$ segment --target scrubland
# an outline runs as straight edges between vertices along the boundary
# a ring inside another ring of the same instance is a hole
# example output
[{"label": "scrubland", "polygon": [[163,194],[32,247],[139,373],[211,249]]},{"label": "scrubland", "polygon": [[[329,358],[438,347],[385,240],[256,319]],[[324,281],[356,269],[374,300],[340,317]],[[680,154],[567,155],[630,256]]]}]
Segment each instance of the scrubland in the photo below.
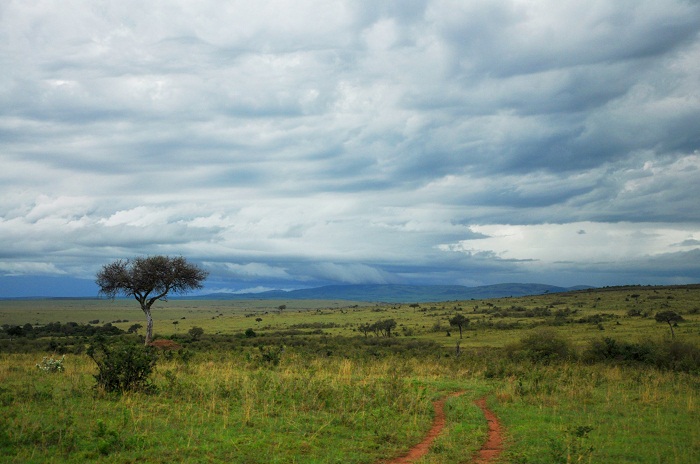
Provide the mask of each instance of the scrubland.
[{"label": "scrubland", "polygon": [[[473,401],[485,396],[505,429],[505,449],[498,462],[519,463],[681,463],[700,462],[700,286],[614,288],[517,298],[393,305],[329,301],[214,301],[174,300],[154,305],[155,333],[170,349],[150,349],[155,365],[144,387],[111,392],[97,384],[98,367],[88,353],[97,342],[116,347],[139,343],[143,314],[131,300],[49,300],[0,301],[0,461],[5,462],[335,462],[374,463],[401,455],[431,427],[432,400],[462,389],[468,393],[447,401],[447,427],[421,463],[467,463],[485,440],[487,422]],[[671,327],[653,317],[661,311],[673,311],[684,319]],[[459,313],[469,320],[461,336],[449,320]],[[393,319],[391,336],[371,326]]]}]

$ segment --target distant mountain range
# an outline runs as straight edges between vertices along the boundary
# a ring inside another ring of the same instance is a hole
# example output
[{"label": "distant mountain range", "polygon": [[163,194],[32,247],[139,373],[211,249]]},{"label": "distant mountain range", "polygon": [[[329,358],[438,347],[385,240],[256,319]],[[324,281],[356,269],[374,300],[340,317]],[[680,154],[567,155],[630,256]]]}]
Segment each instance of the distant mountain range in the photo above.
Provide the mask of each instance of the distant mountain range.
[{"label": "distant mountain range", "polygon": [[196,296],[180,297],[187,299],[254,300],[303,300],[307,299],[322,300],[345,300],[369,302],[401,303],[413,303],[496,298],[513,296],[512,297],[564,292],[592,288],[587,286],[563,287],[541,284],[504,283],[492,285],[473,287],[454,285],[386,285],[381,284],[363,285],[334,285],[289,291],[277,290],[258,293],[216,293]]}]

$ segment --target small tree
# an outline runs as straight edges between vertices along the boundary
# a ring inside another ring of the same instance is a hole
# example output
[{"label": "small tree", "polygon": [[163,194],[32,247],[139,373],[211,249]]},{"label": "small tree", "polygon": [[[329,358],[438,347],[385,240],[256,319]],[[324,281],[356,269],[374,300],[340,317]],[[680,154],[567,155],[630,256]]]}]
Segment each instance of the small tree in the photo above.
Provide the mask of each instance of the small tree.
[{"label": "small tree", "polygon": [[391,332],[397,325],[395,319],[387,319],[385,320],[381,320],[373,324],[371,328],[378,336],[380,335],[391,338]]},{"label": "small tree", "polygon": [[200,327],[195,326],[191,328],[188,332],[193,341],[199,340],[198,339],[204,334],[204,330]]},{"label": "small tree", "polygon": [[370,333],[373,329],[372,330],[372,325],[368,323],[364,323],[359,325],[359,330],[364,334],[365,338],[367,338],[369,331]]},{"label": "small tree", "polygon": [[664,323],[664,322],[668,324],[671,330],[672,338],[675,338],[674,330],[673,329],[673,325],[684,320],[682,316],[673,311],[663,311],[655,314],[655,320],[659,323]]},{"label": "small tree", "polygon": [[450,319],[449,322],[451,326],[455,326],[459,327],[460,339],[462,339],[462,329],[470,323],[470,319],[466,318],[461,314],[457,314],[457,315]]},{"label": "small tree", "polygon": [[151,257],[139,257],[129,260],[119,260],[103,266],[102,270],[96,275],[96,282],[100,289],[100,293],[112,299],[119,295],[133,297],[138,301],[147,320],[145,343],[147,346],[152,341],[153,321],[151,314],[151,307],[158,300],[167,301],[168,294],[175,293],[185,293],[191,290],[202,288],[202,283],[209,274],[195,265],[189,263],[182,257],[171,258],[166,256],[153,256]]}]

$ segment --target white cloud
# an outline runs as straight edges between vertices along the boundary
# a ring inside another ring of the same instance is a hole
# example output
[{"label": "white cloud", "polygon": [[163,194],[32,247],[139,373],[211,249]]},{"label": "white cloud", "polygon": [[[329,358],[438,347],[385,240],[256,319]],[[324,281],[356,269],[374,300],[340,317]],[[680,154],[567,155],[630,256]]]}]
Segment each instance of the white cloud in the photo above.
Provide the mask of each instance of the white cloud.
[{"label": "white cloud", "polygon": [[[331,282],[452,282],[491,283],[505,279],[559,279],[575,285],[595,274],[598,285],[613,280],[596,262],[635,263],[638,273],[624,271],[624,279],[653,278],[653,260],[665,256],[661,281],[700,278],[692,253],[700,222],[697,205],[700,138],[700,6],[690,2],[649,0],[634,3],[417,0],[380,2],[266,1],[212,2],[93,2],[70,0],[66,2],[6,2],[0,5],[0,244],[3,267],[31,270],[25,263],[52,263],[44,271],[85,277],[106,260],[140,254],[182,254],[211,266],[213,285],[238,291],[241,285],[290,288]],[[570,272],[546,273],[571,261]]]},{"label": "white cloud", "polygon": [[0,261],[0,273],[7,276],[36,275],[48,276],[63,275],[67,274],[67,272],[56,267],[53,263],[37,262],[24,262],[20,261],[6,262]]},{"label": "white cloud", "polygon": [[488,237],[472,240],[464,240],[454,244],[443,244],[440,249],[461,252],[492,252],[501,259],[520,260],[536,260],[539,266],[550,266],[559,262],[573,262],[587,264],[623,263],[661,255],[671,252],[671,248],[691,235],[700,233],[700,227],[667,227],[651,223],[613,223],[576,222],[564,224],[507,225],[482,225],[472,226],[473,230]]}]

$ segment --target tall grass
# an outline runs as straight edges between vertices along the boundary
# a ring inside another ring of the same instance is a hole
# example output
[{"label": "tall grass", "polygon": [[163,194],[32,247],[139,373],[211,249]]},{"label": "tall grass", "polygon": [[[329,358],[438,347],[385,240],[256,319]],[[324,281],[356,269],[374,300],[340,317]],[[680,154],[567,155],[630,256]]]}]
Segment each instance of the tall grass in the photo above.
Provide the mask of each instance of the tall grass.
[{"label": "tall grass", "polygon": [[[500,416],[507,436],[503,463],[620,462],[700,463],[699,391],[700,289],[692,287],[673,289],[635,288],[485,301],[359,307],[289,306],[283,311],[274,311],[280,302],[254,302],[245,307],[233,302],[176,302],[155,314],[157,331],[184,347],[180,352],[162,352],[152,378],[154,393],[109,394],[94,388],[96,365],[83,353],[91,340],[77,336],[53,339],[0,333],[0,462],[18,462],[330,462],[371,463],[401,455],[429,429],[432,418],[431,401],[454,390],[467,390],[467,394],[447,402],[448,425],[422,463],[466,463],[486,436],[486,422],[472,400],[488,394],[490,407]],[[44,324],[51,321],[110,322],[125,330],[140,318],[140,311],[125,303],[110,307],[108,302],[61,302],[57,310],[27,303],[0,306],[0,315],[7,324]],[[362,324],[395,318],[395,337],[365,337],[355,329]],[[659,310],[673,310],[684,315],[673,342],[667,326],[655,323],[653,313]],[[472,320],[462,340],[446,334],[449,318],[460,312]],[[46,354],[66,353],[63,372],[36,368]],[[205,333],[196,340],[187,333],[192,326],[202,327]],[[251,328],[256,336],[246,337],[245,330]]]},{"label": "tall grass", "polygon": [[553,365],[531,365],[526,369],[514,370],[497,389],[492,406],[505,422],[509,435],[508,463],[604,462],[626,463],[653,462],[681,463],[700,462],[700,423],[696,419],[700,413],[697,401],[700,384],[699,377],[683,373],[665,372],[647,367],[597,365],[593,366],[574,363]]},{"label": "tall grass", "polygon": [[219,352],[205,355],[187,364],[174,360],[160,362],[154,380],[158,393],[149,395],[138,393],[111,395],[93,389],[94,365],[84,356],[66,356],[64,372],[49,375],[35,368],[36,360],[30,355],[0,356],[2,424],[0,439],[1,460],[9,462],[125,462],[144,460],[151,462],[199,461],[259,462],[371,462],[401,453],[408,445],[419,441],[431,424],[431,400],[450,387],[450,383],[431,383],[430,378],[440,375],[418,360],[389,357],[379,360],[356,360],[340,358],[311,358],[288,352],[278,367],[262,366],[237,354],[228,356]]}]

